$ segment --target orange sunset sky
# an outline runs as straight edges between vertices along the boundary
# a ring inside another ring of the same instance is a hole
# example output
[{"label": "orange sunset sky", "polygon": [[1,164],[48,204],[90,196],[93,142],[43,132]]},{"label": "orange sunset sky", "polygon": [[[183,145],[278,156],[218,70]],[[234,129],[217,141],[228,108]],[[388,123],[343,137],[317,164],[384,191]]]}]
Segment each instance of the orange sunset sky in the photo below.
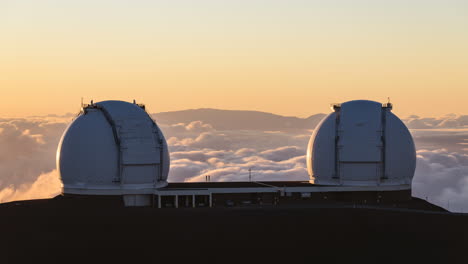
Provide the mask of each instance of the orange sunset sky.
[{"label": "orange sunset sky", "polygon": [[309,1],[297,0],[180,1],[116,1],[107,0],[89,1],[18,0],[14,1],[0,1],[0,86],[2,98],[0,117],[54,114],[79,111],[81,96],[87,101],[112,99],[131,100],[146,103],[151,112],[156,112],[198,108],[249,109],[303,117],[320,112],[329,112],[329,103],[355,99],[369,99],[383,101],[390,97],[395,106],[395,112],[400,115],[440,116],[449,113],[468,114],[468,1],[447,0],[443,1],[423,0],[406,1],[354,0]]}]

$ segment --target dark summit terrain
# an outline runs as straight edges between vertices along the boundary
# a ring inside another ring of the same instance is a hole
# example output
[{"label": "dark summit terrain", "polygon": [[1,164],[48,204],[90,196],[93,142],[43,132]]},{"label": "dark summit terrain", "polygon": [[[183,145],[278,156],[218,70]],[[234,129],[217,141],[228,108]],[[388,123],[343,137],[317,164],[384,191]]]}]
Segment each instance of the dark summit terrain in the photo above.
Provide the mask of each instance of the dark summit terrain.
[{"label": "dark summit terrain", "polygon": [[41,263],[45,261],[57,260],[63,263],[75,262],[86,263],[142,263],[141,259],[152,259],[152,263],[163,261],[191,263],[213,262],[220,263],[230,262],[243,263],[261,262],[301,263],[348,261],[355,263],[405,263],[411,261],[415,263],[468,263],[468,215],[449,213],[420,199],[414,199],[401,208],[381,206],[334,204],[262,206],[258,205],[223,208],[123,208],[120,197],[74,197],[58,196],[52,199],[13,202],[0,205],[1,244],[0,249],[1,263],[14,263],[18,262]]}]

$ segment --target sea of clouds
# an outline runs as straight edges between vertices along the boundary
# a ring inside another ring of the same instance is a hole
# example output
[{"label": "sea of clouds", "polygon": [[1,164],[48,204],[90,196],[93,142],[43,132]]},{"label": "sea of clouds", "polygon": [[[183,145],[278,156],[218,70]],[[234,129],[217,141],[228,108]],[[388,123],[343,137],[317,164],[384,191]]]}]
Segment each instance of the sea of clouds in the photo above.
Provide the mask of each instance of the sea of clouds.
[{"label": "sea of clouds", "polygon": [[[210,124],[195,120],[187,123],[173,123],[166,121],[159,124],[169,144],[171,155],[171,167],[169,180],[173,182],[192,181],[204,181],[206,175],[210,175],[212,181],[243,181],[248,180],[250,169],[253,180],[308,180],[305,156],[307,143],[312,132],[311,128],[281,131],[243,130],[219,130]],[[72,120],[74,115],[68,114],[63,116],[48,116],[21,118],[0,118],[0,202],[29,199],[52,197],[60,193],[60,183],[55,166],[56,149],[61,136],[66,127]],[[417,168],[413,183],[413,195],[426,199],[451,211],[468,212],[468,117],[450,115],[442,118],[422,118],[414,116],[404,120],[411,129],[417,148]]]}]

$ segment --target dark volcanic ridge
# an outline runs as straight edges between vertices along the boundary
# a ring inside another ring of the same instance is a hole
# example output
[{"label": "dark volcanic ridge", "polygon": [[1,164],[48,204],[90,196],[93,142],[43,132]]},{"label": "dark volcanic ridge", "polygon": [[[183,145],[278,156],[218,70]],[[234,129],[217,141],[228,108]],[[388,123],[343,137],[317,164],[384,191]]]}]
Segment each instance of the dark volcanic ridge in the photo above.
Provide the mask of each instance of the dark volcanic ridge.
[{"label": "dark volcanic ridge", "polygon": [[229,110],[212,109],[208,108],[203,108],[201,109],[192,109],[152,114],[152,116],[157,122],[166,123],[189,123],[193,121],[200,121],[212,125],[215,129],[222,130],[257,130],[268,131],[296,129],[314,129],[317,124],[321,121],[325,114],[316,114],[306,118],[302,118],[287,116],[283,116],[265,112],[255,111]]}]

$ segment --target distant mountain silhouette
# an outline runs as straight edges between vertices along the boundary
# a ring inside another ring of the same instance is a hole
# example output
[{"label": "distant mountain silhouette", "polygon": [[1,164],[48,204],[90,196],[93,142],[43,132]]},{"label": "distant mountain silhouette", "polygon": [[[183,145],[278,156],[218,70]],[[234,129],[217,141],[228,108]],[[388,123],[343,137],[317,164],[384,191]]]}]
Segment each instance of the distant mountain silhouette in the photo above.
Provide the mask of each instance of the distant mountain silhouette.
[{"label": "distant mountain silhouette", "polygon": [[151,116],[157,120],[157,121],[166,124],[185,123],[189,123],[193,121],[200,121],[212,125],[215,129],[224,130],[253,130],[272,131],[298,129],[314,129],[315,127],[326,114],[316,114],[306,118],[302,118],[287,116],[283,116],[265,112],[255,111],[229,110],[203,108],[201,109],[193,109],[178,111],[156,113]]}]

